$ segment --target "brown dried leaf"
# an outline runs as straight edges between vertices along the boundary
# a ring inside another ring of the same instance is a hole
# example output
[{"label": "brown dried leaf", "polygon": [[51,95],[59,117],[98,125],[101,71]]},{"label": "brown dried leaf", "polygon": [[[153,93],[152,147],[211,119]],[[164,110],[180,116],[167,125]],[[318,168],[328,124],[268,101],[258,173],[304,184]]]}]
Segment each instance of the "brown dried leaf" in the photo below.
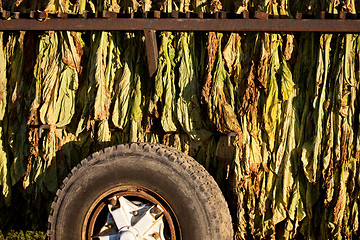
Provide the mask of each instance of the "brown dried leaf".
[{"label": "brown dried leaf", "polygon": [[239,54],[241,46],[241,38],[239,34],[237,33],[232,33],[230,37],[229,41],[225,48],[223,52],[224,58],[225,61],[229,71],[230,76],[231,75],[233,75],[234,69],[235,68],[236,70],[236,66],[234,66],[235,61],[239,58]]},{"label": "brown dried leaf", "polygon": [[294,35],[290,34],[287,34],[286,37],[287,38],[286,41],[286,47],[284,52],[285,58],[287,61],[291,59],[294,48]]},{"label": "brown dried leaf", "polygon": [[256,111],[257,107],[257,104],[258,92],[256,88],[255,81],[255,66],[253,61],[251,67],[247,80],[243,82],[241,87],[240,88],[240,95],[242,99],[241,103],[242,103],[241,107],[239,111],[240,116],[243,116],[250,111]]},{"label": "brown dried leaf", "polygon": [[62,57],[62,61],[67,65],[75,69],[80,74],[82,71],[82,66],[81,61],[82,63],[83,50],[80,42],[76,33],[75,32],[71,32],[71,34],[66,36],[72,36],[71,40],[69,37],[69,42],[64,43],[63,45],[65,49],[65,51],[63,51]]},{"label": "brown dried leaf", "polygon": [[266,89],[269,69],[269,65],[270,57],[269,55],[270,49],[268,44],[264,44],[264,47],[267,48],[263,50],[262,59],[261,57],[258,67],[257,76],[259,77],[257,78],[260,83],[264,89]]},{"label": "brown dried leaf", "polygon": [[211,8],[212,11],[215,12],[221,11],[223,7],[222,8],[222,4],[220,0],[212,0],[210,4]]},{"label": "brown dried leaf", "polygon": [[[24,0],[17,0],[15,6],[18,7],[23,1]],[[2,4],[2,1],[0,1],[0,8]]]},{"label": "brown dried leaf", "polygon": [[209,32],[208,39],[208,44],[207,48],[208,56],[208,61],[206,71],[207,71],[207,75],[202,91],[202,103],[208,103],[209,101],[209,96],[212,85],[212,73],[213,67],[216,57],[217,50],[218,48],[219,38],[216,32]]}]

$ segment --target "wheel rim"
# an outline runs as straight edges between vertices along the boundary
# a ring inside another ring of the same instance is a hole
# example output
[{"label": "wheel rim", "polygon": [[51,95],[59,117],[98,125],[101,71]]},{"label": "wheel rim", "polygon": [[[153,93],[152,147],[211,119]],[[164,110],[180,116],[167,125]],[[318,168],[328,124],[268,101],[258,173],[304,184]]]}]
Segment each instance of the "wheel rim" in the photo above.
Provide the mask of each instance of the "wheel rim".
[{"label": "wheel rim", "polygon": [[123,186],[118,186],[111,189],[100,195],[92,204],[86,214],[82,229],[82,240],[141,240],[144,238],[151,240],[182,240],[181,236],[180,225],[174,212],[165,199],[155,192],[144,187],[132,185],[127,185]]}]

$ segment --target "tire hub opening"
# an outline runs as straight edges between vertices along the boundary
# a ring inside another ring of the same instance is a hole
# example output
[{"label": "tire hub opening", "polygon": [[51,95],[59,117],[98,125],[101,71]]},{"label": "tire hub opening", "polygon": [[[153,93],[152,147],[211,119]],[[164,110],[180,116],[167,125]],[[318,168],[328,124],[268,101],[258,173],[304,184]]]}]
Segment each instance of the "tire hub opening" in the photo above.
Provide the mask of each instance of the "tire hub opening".
[{"label": "tire hub opening", "polygon": [[182,239],[177,237],[178,230],[175,230],[177,225],[177,220],[169,206],[153,197],[154,193],[150,195],[147,189],[141,189],[132,187],[126,191],[117,192],[110,194],[102,194],[90,209],[85,219],[83,227],[83,240],[141,240],[145,239],[150,240],[171,240]]}]

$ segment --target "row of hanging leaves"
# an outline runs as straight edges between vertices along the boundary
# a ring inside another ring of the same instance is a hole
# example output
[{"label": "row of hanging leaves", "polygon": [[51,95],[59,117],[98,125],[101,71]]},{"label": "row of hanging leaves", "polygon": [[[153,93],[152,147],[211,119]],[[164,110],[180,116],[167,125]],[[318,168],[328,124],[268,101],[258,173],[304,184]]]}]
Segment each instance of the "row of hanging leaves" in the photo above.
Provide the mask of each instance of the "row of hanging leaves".
[{"label": "row of hanging leaves", "polygon": [[[352,34],[343,35],[304,33],[298,35],[274,33],[181,33],[163,32],[158,35],[160,42],[158,70],[153,80],[149,78],[145,65],[144,36],[140,33],[98,32],[49,32],[40,33],[22,32],[0,33],[0,184],[2,192],[0,226],[13,227],[15,223],[34,228],[45,227],[48,207],[59,184],[74,165],[94,151],[110,145],[128,142],[155,142],[175,147],[196,158],[215,178],[230,202],[237,239],[266,238],[346,239],[357,237],[359,225],[359,169],[360,145],[359,120],[360,36]],[[290,17],[297,12],[317,13],[322,10],[335,14],[341,9],[353,13],[360,8],[359,4],[352,0],[342,1],[285,0],[271,1],[240,0],[234,1],[205,0],[185,1],[92,1],[88,0],[70,1],[2,1],[1,9],[23,11],[40,9],[55,12],[80,13],[84,10],[143,11],[158,9],[168,13],[173,10],[210,12],[224,10],[240,13],[246,10],[260,10],[270,14]],[[226,138],[214,136],[212,132],[236,132],[236,137],[233,143],[234,157],[230,162],[221,157]],[[39,125],[49,125],[49,129],[39,136]]]}]

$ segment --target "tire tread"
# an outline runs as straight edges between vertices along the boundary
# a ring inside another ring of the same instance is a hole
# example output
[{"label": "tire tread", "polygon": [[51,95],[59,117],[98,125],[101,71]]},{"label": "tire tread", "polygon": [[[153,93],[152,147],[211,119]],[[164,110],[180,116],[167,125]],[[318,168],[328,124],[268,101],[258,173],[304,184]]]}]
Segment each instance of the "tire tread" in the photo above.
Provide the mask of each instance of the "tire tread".
[{"label": "tire tread", "polygon": [[60,201],[66,194],[65,188],[67,184],[70,184],[74,175],[82,168],[94,164],[94,160],[103,159],[120,153],[133,152],[144,152],[166,158],[175,165],[183,169],[192,180],[199,191],[199,196],[204,204],[210,217],[209,220],[213,229],[211,229],[215,239],[231,240],[233,237],[233,232],[231,219],[228,207],[221,191],[212,176],[197,162],[191,157],[176,149],[161,145],[148,143],[128,143],[106,148],[100,151],[94,153],[80,162],[79,164],[72,169],[68,176],[64,179],[62,184],[57,191],[53,201],[48,219],[48,226],[47,235],[49,240],[54,234],[55,229],[56,213],[60,206]]}]

